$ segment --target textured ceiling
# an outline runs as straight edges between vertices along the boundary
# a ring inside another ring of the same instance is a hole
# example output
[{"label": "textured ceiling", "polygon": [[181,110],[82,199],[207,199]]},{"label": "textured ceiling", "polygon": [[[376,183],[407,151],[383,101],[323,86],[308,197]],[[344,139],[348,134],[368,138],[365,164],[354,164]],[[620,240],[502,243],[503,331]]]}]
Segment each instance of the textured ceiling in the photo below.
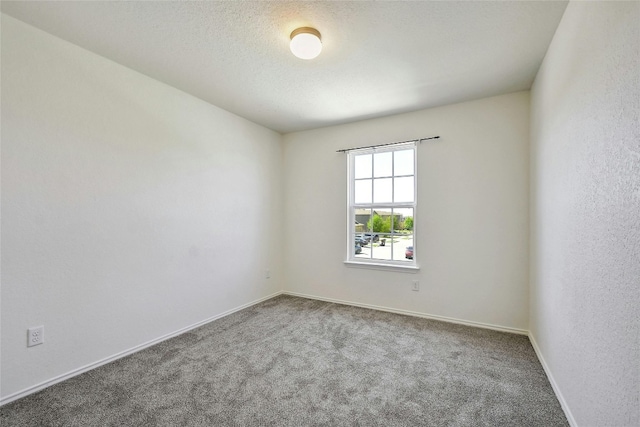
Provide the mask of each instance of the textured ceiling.
[{"label": "textured ceiling", "polygon": [[[521,90],[529,89],[566,6],[567,1],[531,2],[266,2],[215,1],[205,2],[178,1],[88,2],[1,2],[2,12],[262,125],[284,133],[381,116]],[[289,33],[298,26],[313,26],[322,33],[323,52],[316,60],[306,61],[295,58],[288,50]]]}]

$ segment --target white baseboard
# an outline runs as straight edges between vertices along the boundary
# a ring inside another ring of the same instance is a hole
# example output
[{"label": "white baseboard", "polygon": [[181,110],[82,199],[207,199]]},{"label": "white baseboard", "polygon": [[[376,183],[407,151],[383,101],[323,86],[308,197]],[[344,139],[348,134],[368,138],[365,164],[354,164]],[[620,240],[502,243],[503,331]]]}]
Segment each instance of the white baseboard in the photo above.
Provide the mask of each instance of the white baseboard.
[{"label": "white baseboard", "polygon": [[528,336],[536,354],[542,366],[553,389],[555,394],[559,401],[567,419],[571,427],[578,427],[578,425],[574,418],[568,405],[562,394],[558,385],[555,380],[553,375],[542,354],[540,349],[532,333],[529,332]]},{"label": "white baseboard", "polygon": [[374,305],[322,297],[294,292],[284,291],[283,294],[311,299],[353,306],[406,315],[441,321],[475,327],[523,335],[528,335],[529,331],[522,329],[471,321],[436,315],[425,313]]},{"label": "white baseboard", "polygon": [[550,370],[532,334],[526,330],[471,321],[424,313],[335,299],[287,291],[281,291],[229,310],[147,342],[55,377],[7,396],[0,398],[0,406],[4,405],[34,393],[50,386],[124,357],[191,330],[241,310],[278,296],[282,294],[311,299],[395,313],[481,328],[524,335],[528,335],[529,339],[559,401],[571,427],[577,427],[575,420]]},{"label": "white baseboard", "polygon": [[73,370],[7,396],[0,398],[0,406],[1,406],[34,393],[55,384],[96,368],[103,365],[137,352],[171,338],[236,312],[275,297],[283,293],[283,290],[224,312],[170,333],[113,355]]}]

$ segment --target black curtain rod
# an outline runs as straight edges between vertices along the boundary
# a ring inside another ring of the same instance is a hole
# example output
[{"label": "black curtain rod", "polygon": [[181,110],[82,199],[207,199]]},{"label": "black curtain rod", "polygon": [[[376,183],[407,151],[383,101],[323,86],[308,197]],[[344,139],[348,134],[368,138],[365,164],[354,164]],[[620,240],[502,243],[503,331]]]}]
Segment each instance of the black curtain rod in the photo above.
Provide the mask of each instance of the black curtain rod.
[{"label": "black curtain rod", "polygon": [[338,153],[345,153],[351,151],[364,149],[380,147],[385,146],[396,145],[403,144],[411,142],[421,142],[426,140],[439,139],[441,136],[434,136],[432,137],[423,138],[417,139],[404,141],[388,143],[361,147],[344,149],[337,150]]}]

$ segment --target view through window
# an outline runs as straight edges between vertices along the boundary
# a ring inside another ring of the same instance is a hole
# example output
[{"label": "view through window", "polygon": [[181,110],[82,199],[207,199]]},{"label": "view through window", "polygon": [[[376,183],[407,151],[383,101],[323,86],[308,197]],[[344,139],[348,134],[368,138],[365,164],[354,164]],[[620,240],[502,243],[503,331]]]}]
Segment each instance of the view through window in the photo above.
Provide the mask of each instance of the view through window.
[{"label": "view through window", "polygon": [[351,151],[349,157],[349,261],[355,261],[376,264],[415,266],[414,244],[415,228],[414,220],[416,209],[416,143],[410,143],[371,149]]}]

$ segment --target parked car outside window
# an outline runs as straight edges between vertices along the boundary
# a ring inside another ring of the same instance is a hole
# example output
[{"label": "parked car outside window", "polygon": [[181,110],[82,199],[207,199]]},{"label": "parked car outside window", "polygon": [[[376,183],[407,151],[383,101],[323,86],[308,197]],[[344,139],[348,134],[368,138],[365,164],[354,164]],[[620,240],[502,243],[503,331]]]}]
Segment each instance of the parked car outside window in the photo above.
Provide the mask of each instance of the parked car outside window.
[{"label": "parked car outside window", "polygon": [[409,259],[413,259],[413,246],[407,246],[405,252],[405,258]]},{"label": "parked car outside window", "polygon": [[362,237],[356,236],[355,240],[355,244],[361,246],[366,246],[369,242],[369,241]]},{"label": "parked car outside window", "polygon": [[364,236],[369,241],[377,242],[379,239],[379,235],[375,233],[365,233]]}]

